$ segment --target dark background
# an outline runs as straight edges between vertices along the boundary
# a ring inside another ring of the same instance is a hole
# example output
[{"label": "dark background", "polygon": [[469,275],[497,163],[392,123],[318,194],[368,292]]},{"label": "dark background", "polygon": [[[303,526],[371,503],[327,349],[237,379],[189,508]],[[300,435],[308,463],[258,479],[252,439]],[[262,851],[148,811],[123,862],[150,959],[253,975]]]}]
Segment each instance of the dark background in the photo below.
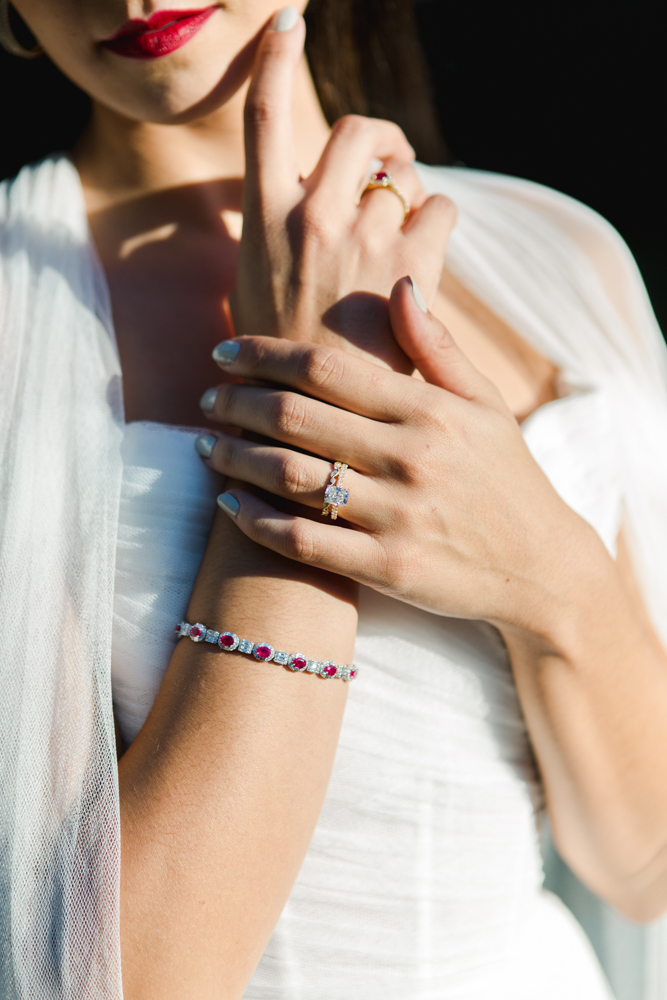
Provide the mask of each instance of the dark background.
[{"label": "dark background", "polygon": [[533,0],[531,4],[466,0],[421,0],[416,7],[421,36],[431,69],[443,131],[454,158],[472,167],[525,177],[554,187],[588,204],[609,219],[628,242],[640,266],[662,328],[667,334],[667,162],[665,133],[665,13],[660,4],[635,0],[624,4],[586,0],[575,3]]},{"label": "dark background", "polygon": [[[607,217],[627,240],[638,261],[663,330],[667,331],[667,200],[664,195],[667,161],[664,138],[665,100],[664,16],[658,4],[638,0],[614,6],[594,0],[520,3],[483,0],[418,0],[416,8],[420,33],[432,75],[443,131],[454,159],[469,166],[521,176],[552,186],[582,200]],[[77,102],[76,94],[63,95],[63,79],[41,77],[41,91],[34,93],[35,65],[0,53],[0,177],[9,176],[21,165],[7,136],[23,130],[22,151],[30,160],[56,148],[65,148],[75,135],[48,134],[58,120],[57,108],[64,99]]]}]

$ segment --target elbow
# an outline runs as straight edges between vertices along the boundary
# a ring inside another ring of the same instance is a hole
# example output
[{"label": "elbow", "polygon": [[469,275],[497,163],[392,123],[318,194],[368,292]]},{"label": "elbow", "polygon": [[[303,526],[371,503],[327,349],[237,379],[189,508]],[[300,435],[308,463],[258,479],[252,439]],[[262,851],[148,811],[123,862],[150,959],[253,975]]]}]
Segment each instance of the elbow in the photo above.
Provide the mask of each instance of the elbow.
[{"label": "elbow", "polygon": [[610,904],[627,920],[638,925],[648,925],[658,920],[667,914],[667,891],[663,888],[663,892],[650,891],[627,893],[609,899]]},{"label": "elbow", "polygon": [[645,868],[642,872],[610,880],[599,894],[624,918],[637,925],[648,925],[667,915],[667,871],[653,869],[650,878]]},{"label": "elbow", "polygon": [[[599,841],[595,851],[589,849],[583,856],[580,848],[577,852],[567,849],[572,847],[572,839],[561,845],[554,834],[554,843],[562,859],[590,890],[628,921],[637,925],[646,925],[654,923],[667,915],[667,843],[650,844],[624,841],[622,852],[615,843],[616,850],[610,852],[608,844],[602,846],[608,850],[600,850]],[[581,837],[576,845],[581,848]]]}]

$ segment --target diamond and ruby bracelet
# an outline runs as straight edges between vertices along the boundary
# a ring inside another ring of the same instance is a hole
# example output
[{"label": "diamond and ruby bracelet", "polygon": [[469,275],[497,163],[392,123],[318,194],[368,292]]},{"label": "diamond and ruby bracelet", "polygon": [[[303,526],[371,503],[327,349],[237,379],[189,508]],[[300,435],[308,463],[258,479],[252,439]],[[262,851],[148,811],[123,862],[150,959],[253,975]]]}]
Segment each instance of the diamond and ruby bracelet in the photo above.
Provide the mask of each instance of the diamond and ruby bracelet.
[{"label": "diamond and ruby bracelet", "polygon": [[316,674],[325,679],[338,678],[347,681],[355,680],[359,669],[353,664],[341,666],[332,661],[318,661],[309,659],[302,653],[289,653],[275,649],[269,644],[263,641],[255,643],[249,640],[241,639],[233,632],[219,632],[209,629],[201,623],[191,625],[186,622],[179,622],[174,629],[177,637],[188,637],[195,642],[206,642],[218,645],[223,651],[230,652],[234,651],[253,655],[256,660],[264,662],[272,661],[280,665],[289,667],[292,671]]}]

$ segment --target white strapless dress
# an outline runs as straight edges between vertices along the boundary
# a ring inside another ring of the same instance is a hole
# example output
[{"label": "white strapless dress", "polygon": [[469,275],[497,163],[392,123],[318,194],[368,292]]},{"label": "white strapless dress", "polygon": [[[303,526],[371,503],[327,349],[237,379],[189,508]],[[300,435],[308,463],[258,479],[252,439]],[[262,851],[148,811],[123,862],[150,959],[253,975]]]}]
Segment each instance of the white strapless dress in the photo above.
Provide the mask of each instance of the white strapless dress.
[{"label": "white strapless dress", "polygon": [[[540,832],[542,791],[504,645],[496,629],[484,623],[440,618],[362,588],[356,660],[361,672],[351,689],[332,777],[318,826],[287,905],[245,995],[249,1000],[607,1000],[611,995],[586,937],[564,904],[544,890]],[[220,481],[193,452],[195,432],[151,423],[126,425],[115,594],[112,671],[115,707],[124,739],[131,742],[144,722],[173,651],[173,625],[183,617],[208,535]],[[522,425],[528,446],[564,499],[595,527],[612,552],[620,521],[620,486],[606,399],[600,391],[576,393],[542,407]]]}]

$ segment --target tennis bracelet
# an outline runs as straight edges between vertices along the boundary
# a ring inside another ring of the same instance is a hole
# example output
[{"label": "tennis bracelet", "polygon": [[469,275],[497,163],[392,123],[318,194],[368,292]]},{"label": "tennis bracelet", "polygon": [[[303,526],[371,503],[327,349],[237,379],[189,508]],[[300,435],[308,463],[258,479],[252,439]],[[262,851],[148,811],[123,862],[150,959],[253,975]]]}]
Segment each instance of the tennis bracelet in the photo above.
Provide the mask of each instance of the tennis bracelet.
[{"label": "tennis bracelet", "polygon": [[221,650],[228,652],[235,651],[253,656],[258,661],[267,662],[271,661],[297,672],[305,672],[318,675],[326,679],[338,678],[349,682],[357,677],[358,668],[353,664],[341,666],[332,661],[318,661],[308,658],[302,653],[289,653],[276,649],[264,641],[254,643],[250,640],[240,639],[235,633],[227,631],[221,632],[209,629],[201,623],[191,625],[186,622],[179,622],[175,628],[175,633],[178,638],[187,636],[194,642],[206,642],[218,645]]}]

